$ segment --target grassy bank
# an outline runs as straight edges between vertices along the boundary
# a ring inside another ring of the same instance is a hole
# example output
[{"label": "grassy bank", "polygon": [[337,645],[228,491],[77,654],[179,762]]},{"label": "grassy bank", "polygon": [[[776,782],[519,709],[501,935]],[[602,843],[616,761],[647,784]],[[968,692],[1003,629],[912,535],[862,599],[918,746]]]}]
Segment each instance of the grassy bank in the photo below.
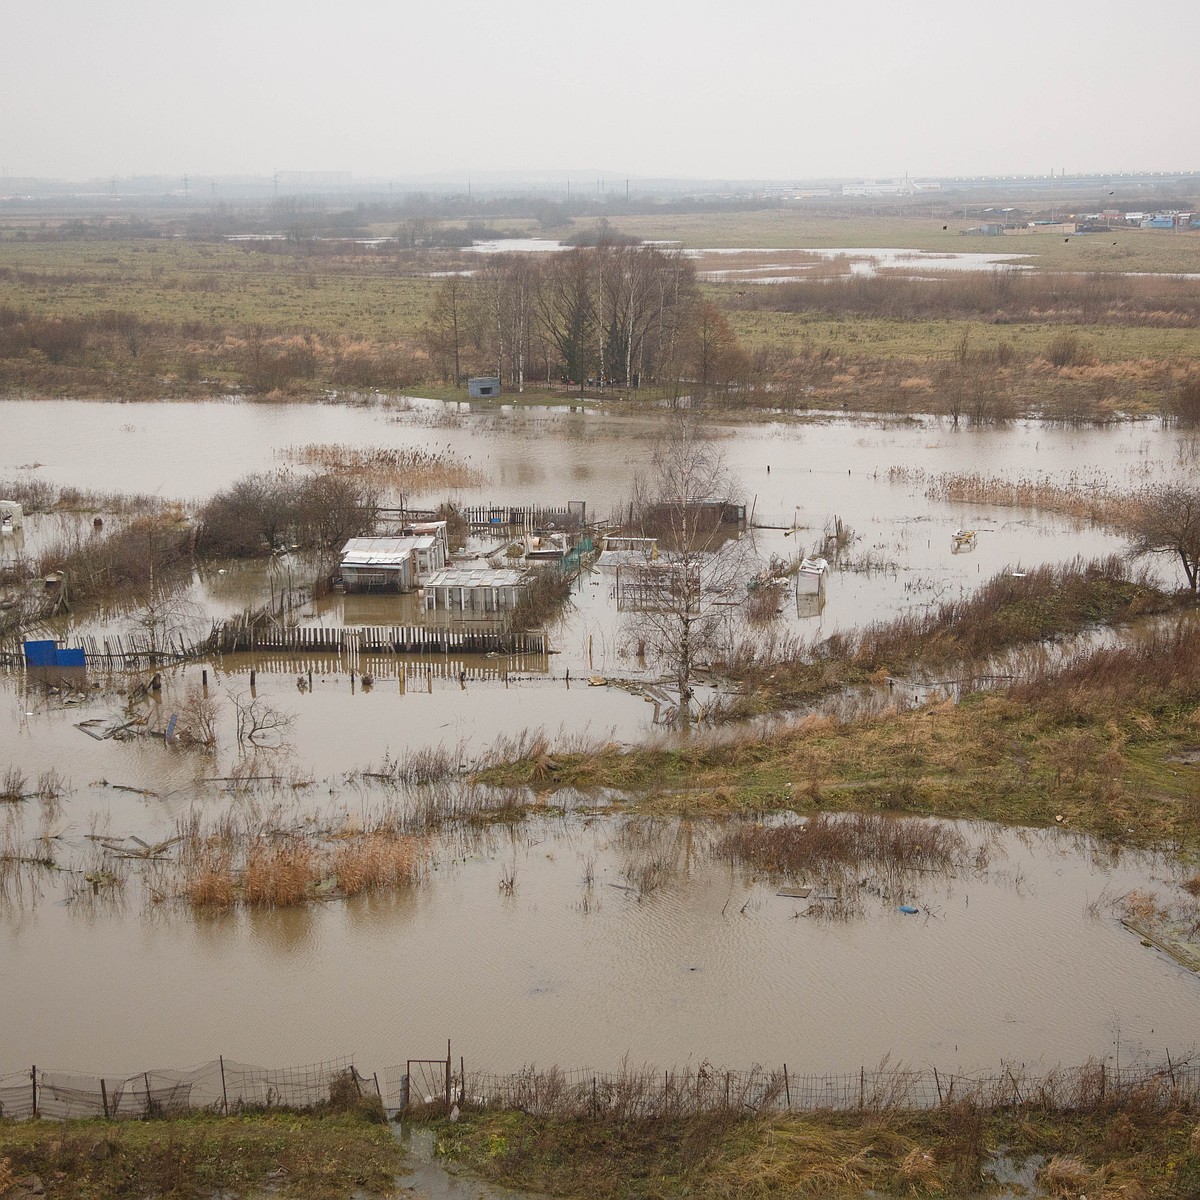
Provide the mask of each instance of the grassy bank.
[{"label": "grassy bank", "polygon": [[49,1200],[101,1200],[163,1196],[183,1198],[276,1196],[284,1200],[336,1200],[346,1197],[394,1195],[394,1180],[401,1168],[402,1151],[385,1125],[360,1114],[311,1116],[292,1112],[227,1117],[200,1115],[167,1120],[116,1122],[94,1120],[59,1122],[0,1122],[0,1197],[43,1195]]},{"label": "grassy bank", "polygon": [[551,1120],[518,1113],[475,1115],[438,1127],[438,1152],[488,1180],[545,1194],[604,1200],[667,1200],[672,1197],[752,1198],[791,1197],[860,1197],[866,1194],[962,1196],[985,1188],[998,1156],[1013,1171],[1023,1166],[1048,1196],[1099,1200],[1183,1200],[1200,1190],[1200,1131],[1194,1114],[1178,1110],[1154,1111],[1133,1103],[1090,1114],[988,1113],[969,1104],[917,1113],[745,1117],[713,1115],[659,1121]]},{"label": "grassy bank", "polygon": [[[688,739],[625,750],[612,744],[560,753],[543,745],[481,774],[485,782],[553,787],[612,787],[631,793],[630,804],[652,811],[728,814],[777,809],[872,809],[1033,824],[1061,823],[1123,840],[1193,846],[1200,840],[1200,781],[1187,753],[1200,735],[1200,622],[1190,612],[1117,645],[1083,651],[1062,661],[1037,650],[1022,651],[1019,678],[974,683],[964,669],[963,699],[845,720],[813,715],[788,725],[703,734]],[[768,710],[781,696],[851,685],[882,686],[887,664],[947,661],[951,652],[973,646],[982,654],[1008,646],[1019,625],[1030,636],[1047,636],[1069,609],[1082,621],[1097,597],[1110,596],[1120,606],[1139,602],[1110,581],[1078,581],[1071,603],[1004,604],[987,620],[946,613],[942,626],[918,630],[903,621],[865,631],[834,656],[758,664],[746,698]]]}]

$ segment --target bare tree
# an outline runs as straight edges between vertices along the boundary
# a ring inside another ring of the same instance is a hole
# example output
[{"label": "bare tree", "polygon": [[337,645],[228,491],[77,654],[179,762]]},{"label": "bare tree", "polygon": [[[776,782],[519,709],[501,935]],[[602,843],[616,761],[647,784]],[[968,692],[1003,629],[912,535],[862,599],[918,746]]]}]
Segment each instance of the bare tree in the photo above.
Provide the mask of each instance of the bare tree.
[{"label": "bare tree", "polygon": [[581,388],[594,360],[593,344],[596,325],[595,298],[589,271],[589,256],[583,251],[577,249],[552,256],[545,268],[546,279],[537,298],[537,312],[549,338],[554,345],[567,378]]},{"label": "bare tree", "polygon": [[1142,498],[1130,526],[1133,553],[1141,555],[1154,554],[1173,554],[1178,557],[1191,591],[1196,594],[1200,580],[1200,493],[1171,485],[1166,485],[1152,491]]},{"label": "bare tree", "polygon": [[454,385],[458,386],[462,379],[461,360],[475,285],[467,278],[452,272],[438,286],[425,335],[425,340],[432,354],[447,367],[452,361]]},{"label": "bare tree", "polygon": [[235,708],[237,741],[243,749],[282,749],[294,724],[294,714],[278,708],[266,700],[253,694],[231,692],[230,697]]},{"label": "bare tree", "polygon": [[692,716],[693,676],[696,666],[720,646],[734,611],[728,602],[744,583],[746,547],[728,519],[737,512],[737,486],[726,466],[720,446],[694,425],[680,420],[655,447],[649,472],[635,481],[634,518],[642,536],[658,538],[659,558],[628,570],[623,584],[618,580],[618,601],[629,615],[631,632],[652,656],[671,670],[679,691],[679,722],[687,724]]}]

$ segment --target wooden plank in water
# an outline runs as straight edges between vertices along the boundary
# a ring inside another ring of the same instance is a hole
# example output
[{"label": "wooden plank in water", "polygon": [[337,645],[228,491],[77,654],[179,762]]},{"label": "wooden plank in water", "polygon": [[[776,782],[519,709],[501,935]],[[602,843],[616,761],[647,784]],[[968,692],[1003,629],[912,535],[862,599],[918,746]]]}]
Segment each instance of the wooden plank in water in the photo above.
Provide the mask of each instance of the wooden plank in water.
[{"label": "wooden plank in water", "polygon": [[789,898],[806,899],[810,896],[813,888],[806,886],[792,886],[778,889],[777,896]]}]

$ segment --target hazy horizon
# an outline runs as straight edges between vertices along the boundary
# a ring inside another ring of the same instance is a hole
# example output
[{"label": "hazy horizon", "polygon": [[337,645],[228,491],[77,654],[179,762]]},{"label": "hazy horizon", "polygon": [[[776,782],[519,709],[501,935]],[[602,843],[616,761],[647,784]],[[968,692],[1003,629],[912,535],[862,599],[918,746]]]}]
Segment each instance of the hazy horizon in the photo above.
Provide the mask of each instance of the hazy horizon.
[{"label": "hazy horizon", "polygon": [[528,0],[497,6],[470,1],[403,10],[371,0],[349,0],[336,8],[275,0],[216,0],[201,11],[134,0],[47,0],[9,15],[0,96],[0,172],[7,177],[70,179],[152,176],[269,176],[274,172],[348,172],[357,179],[580,176],[580,180],[796,180],[1191,170],[1198,159],[1190,58],[1200,39],[1200,9],[1182,8],[1158,21],[1114,0],[1044,6],[1020,1],[986,10],[933,0],[923,3],[868,0],[842,12],[811,4],[759,0],[735,11],[705,0],[688,8],[614,0],[601,10],[551,9]]}]

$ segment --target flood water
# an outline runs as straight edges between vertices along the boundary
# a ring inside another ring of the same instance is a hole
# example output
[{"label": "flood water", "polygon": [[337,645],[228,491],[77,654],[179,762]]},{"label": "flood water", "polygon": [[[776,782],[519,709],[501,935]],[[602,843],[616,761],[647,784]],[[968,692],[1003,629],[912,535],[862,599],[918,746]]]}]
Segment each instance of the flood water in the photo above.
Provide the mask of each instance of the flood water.
[{"label": "flood water", "polygon": [[[1126,1064],[1192,1045],[1200,1014],[1198,981],[1106,916],[1087,916],[1089,902],[1143,885],[1166,866],[1148,855],[1109,853],[1057,830],[1029,834],[974,825],[961,829],[971,849],[951,878],[911,876],[901,892],[881,897],[868,886],[846,920],[806,916],[823,886],[807,901],[778,896],[777,885],[712,856],[713,831],[705,825],[598,816],[552,817],[437,843],[425,881],[399,894],[281,911],[194,913],[171,903],[145,904],[133,878],[119,901],[85,898],[65,904],[50,881],[0,915],[6,1016],[0,1035],[0,1063],[120,1070],[191,1063],[222,1054],[244,1061],[293,1064],[351,1052],[371,1070],[435,1054],[449,1036],[470,1066],[507,1071],[531,1062],[612,1069],[627,1055],[633,1063],[787,1064],[792,1071],[849,1071],[885,1056],[948,1070],[995,1066],[1001,1059],[1043,1065],[1119,1055]],[[114,794],[110,812],[121,828],[164,828],[161,805]],[[922,909],[912,917],[898,911],[901,900]],[[973,861],[986,843],[986,865]]]},{"label": "flood water", "polygon": [[[172,903],[146,904],[133,877],[118,900],[66,900],[57,877],[37,872],[0,906],[0,1071],[27,1064],[120,1071],[227,1056],[279,1065],[350,1053],[374,1069],[435,1052],[449,1035],[471,1065],[510,1070],[530,1061],[602,1068],[633,1062],[787,1063],[792,1070],[853,1070],[884,1055],[951,1068],[993,1067],[1003,1058],[1050,1064],[1110,1055],[1155,1057],[1193,1044],[1200,1008],[1198,981],[1115,924],[1083,913],[1100,892],[1149,886],[1169,868],[1146,855],[1109,856],[1062,833],[968,832],[996,844],[988,867],[921,886],[921,915],[901,917],[893,900],[867,897],[854,920],[826,922],[710,853],[706,827],[652,827],[672,870],[648,895],[628,891],[631,862],[624,817],[549,817],[468,844],[440,842],[424,882],[396,896],[280,911],[195,915]],[[123,680],[93,676],[84,692],[48,694],[14,670],[0,676],[0,770],[60,771],[72,790],[46,822],[35,800],[5,807],[6,835],[27,846],[53,834],[56,860],[84,869],[92,832],[157,841],[194,805],[208,816],[231,804],[297,804],[314,811],[366,812],[381,799],[346,776],[415,748],[442,745],[466,762],[497,738],[540,727],[555,736],[632,742],[654,731],[655,706],[626,688],[584,685],[586,675],[643,682],[659,675],[630,656],[603,571],[583,575],[566,616],[550,629],[552,654],[500,671],[494,662],[445,662],[431,675],[418,663],[282,660],[241,656],[169,670],[148,714],[160,730],[209,670],[209,690],[220,702],[220,750],[212,757],[147,739],[98,741],[76,726],[121,721]],[[1155,425],[1076,430],[1025,423],[990,429],[844,419],[717,429],[731,472],[742,481],[760,559],[811,550],[836,517],[858,534],[829,580],[823,609],[786,608],[777,625],[815,637],[966,593],[999,570],[1120,551],[1117,536],[1052,515],[930,501],[915,473],[963,472],[1131,488],[1192,472],[1195,444]],[[64,486],[199,500],[247,473],[279,467],[287,448],[312,443],[438,447],[477,468],[486,481],[453,499],[513,504],[587,501],[589,516],[619,512],[649,458],[655,421],[563,410],[471,411],[464,406],[378,398],[326,404],[3,402],[0,480],[26,472]],[[283,748],[262,755],[262,773],[291,779],[278,789],[232,800],[220,779],[246,760],[233,731],[233,697],[248,697],[253,666],[258,695],[291,718]],[[194,591],[217,614],[266,600],[269,582],[258,566],[198,577]],[[307,623],[385,624],[402,619],[386,599],[334,596],[303,612]],[[962,526],[980,531],[973,553],[952,554],[950,533]],[[57,518],[32,518],[25,542],[49,538]]]}]

